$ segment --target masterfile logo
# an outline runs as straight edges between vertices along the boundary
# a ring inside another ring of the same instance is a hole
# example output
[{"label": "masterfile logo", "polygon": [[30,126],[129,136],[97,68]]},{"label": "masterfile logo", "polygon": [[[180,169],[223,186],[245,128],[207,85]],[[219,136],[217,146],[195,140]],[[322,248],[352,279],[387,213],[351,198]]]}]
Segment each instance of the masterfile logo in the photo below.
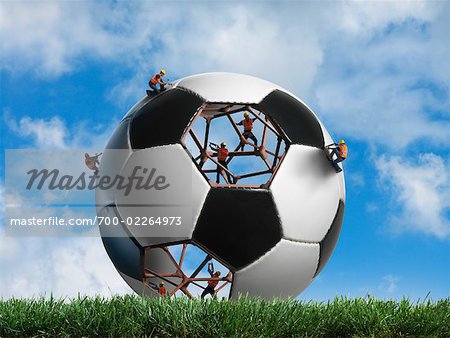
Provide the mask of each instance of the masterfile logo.
[{"label": "masterfile logo", "polygon": [[29,180],[26,186],[26,190],[36,189],[40,190],[44,188],[51,190],[82,190],[86,189],[91,190],[99,189],[104,190],[113,189],[124,190],[125,196],[128,196],[133,189],[140,190],[138,189],[150,190],[148,189],[162,190],[167,189],[170,185],[164,175],[158,175],[156,168],[148,168],[137,166],[133,168],[132,175],[125,177],[118,174],[112,177],[108,175],[99,176],[95,174],[89,176],[84,172],[77,177],[65,174],[57,169],[50,170],[46,169],[32,169],[26,172],[29,176]]}]

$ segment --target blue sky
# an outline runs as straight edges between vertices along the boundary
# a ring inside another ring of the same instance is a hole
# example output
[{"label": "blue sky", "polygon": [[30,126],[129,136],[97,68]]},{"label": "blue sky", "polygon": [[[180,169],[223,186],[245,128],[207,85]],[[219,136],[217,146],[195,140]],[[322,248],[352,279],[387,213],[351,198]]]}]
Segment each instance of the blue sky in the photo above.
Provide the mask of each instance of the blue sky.
[{"label": "blue sky", "polygon": [[[35,2],[0,3],[1,137],[2,149],[25,148],[103,147],[118,121],[143,94],[149,75],[164,66],[170,79],[211,71],[242,72],[272,81],[295,93],[311,106],[335,139],[346,138],[351,157],[345,162],[347,197],[344,225],[336,251],[325,269],[299,298],[323,300],[339,295],[362,296],[368,293],[383,298],[422,298],[429,293],[435,299],[450,296],[450,45],[450,7],[447,2],[403,1],[371,2],[286,2],[245,3],[123,2]],[[95,294],[125,293],[130,291],[114,270],[98,238],[14,238],[0,235],[0,297],[27,296],[53,292],[58,295]],[[4,182],[4,168],[2,164],[0,176]]]}]

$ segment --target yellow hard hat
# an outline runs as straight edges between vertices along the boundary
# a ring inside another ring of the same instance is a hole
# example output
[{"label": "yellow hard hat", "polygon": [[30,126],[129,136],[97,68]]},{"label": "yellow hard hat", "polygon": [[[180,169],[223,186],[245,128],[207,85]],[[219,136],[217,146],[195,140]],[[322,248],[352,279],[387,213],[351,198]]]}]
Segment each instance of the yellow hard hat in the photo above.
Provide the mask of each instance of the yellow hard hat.
[{"label": "yellow hard hat", "polygon": [[226,142],[222,142],[221,145],[221,146],[225,147],[227,145]]},{"label": "yellow hard hat", "polygon": [[160,285],[164,285],[164,282],[162,281],[158,284]]},{"label": "yellow hard hat", "polygon": [[247,113],[246,111],[244,114],[244,117],[248,117],[249,115],[248,111]]},{"label": "yellow hard hat", "polygon": [[343,139],[339,141],[339,144],[344,144],[345,142]]},{"label": "yellow hard hat", "polygon": [[221,272],[219,271],[217,271],[214,273],[218,276],[222,275],[221,274]]},{"label": "yellow hard hat", "polygon": [[164,75],[166,74],[166,72],[163,68],[160,72],[161,73]]}]

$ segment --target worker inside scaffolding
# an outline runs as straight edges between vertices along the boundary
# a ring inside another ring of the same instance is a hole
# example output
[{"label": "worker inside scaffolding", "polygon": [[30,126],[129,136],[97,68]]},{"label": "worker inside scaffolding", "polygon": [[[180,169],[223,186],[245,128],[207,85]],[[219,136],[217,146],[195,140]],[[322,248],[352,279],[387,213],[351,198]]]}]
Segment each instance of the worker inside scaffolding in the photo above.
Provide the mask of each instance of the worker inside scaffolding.
[{"label": "worker inside scaffolding", "polygon": [[162,297],[171,297],[175,295],[184,295],[190,298],[202,297],[202,299],[209,295],[213,298],[221,295],[227,297],[230,291],[230,286],[233,280],[233,274],[228,268],[216,260],[209,254],[190,242],[180,244],[176,244],[169,246],[162,246],[148,247],[144,248],[143,270],[144,272],[143,283],[146,287],[147,294],[151,294]]},{"label": "worker inside scaffolding", "polygon": [[182,141],[193,157],[196,165],[208,180],[211,186],[233,186],[258,188],[270,184],[272,178],[283,158],[287,148],[287,138],[282,131],[258,105],[251,105],[232,103],[207,103],[197,113],[184,135]]}]

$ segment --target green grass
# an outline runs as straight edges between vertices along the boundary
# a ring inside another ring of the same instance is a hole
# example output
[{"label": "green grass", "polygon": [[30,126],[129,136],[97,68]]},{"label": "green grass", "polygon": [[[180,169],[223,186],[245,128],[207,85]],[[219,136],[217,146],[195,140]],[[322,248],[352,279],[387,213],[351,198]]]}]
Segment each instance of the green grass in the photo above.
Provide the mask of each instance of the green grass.
[{"label": "green grass", "polygon": [[333,301],[324,303],[283,300],[266,301],[245,299],[237,301],[203,301],[180,298],[170,300],[160,299],[147,299],[134,296],[108,298],[80,298],[71,300],[39,299],[13,299],[0,301],[0,337],[49,336],[84,336],[116,337],[120,336],[173,337],[405,337],[413,336],[450,337],[450,299],[441,300],[434,302],[430,300],[413,303],[407,300],[397,301],[383,301],[370,297],[354,299],[337,298]]}]

